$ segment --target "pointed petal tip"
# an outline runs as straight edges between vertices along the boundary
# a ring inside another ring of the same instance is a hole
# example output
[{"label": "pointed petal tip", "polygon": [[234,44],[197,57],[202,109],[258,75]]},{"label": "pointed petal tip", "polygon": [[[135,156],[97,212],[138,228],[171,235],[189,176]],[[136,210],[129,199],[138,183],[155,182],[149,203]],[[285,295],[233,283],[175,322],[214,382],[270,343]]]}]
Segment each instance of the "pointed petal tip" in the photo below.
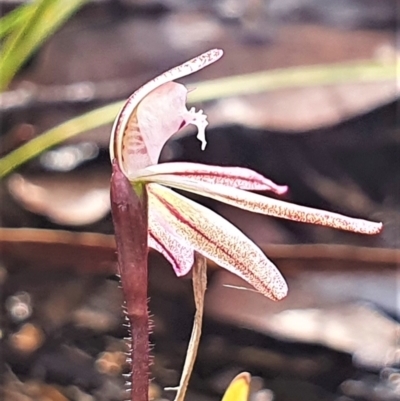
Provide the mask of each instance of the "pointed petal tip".
[{"label": "pointed petal tip", "polygon": [[383,229],[383,223],[381,222],[377,223],[376,224],[376,231],[373,233],[376,234],[380,233]]},{"label": "pointed petal tip", "polygon": [[275,301],[279,301],[283,299],[287,296],[288,292],[288,287],[285,281],[284,281],[278,286],[277,286],[271,290],[268,296],[273,300]]},{"label": "pointed petal tip", "polygon": [[359,233],[369,235],[374,235],[378,234],[382,231],[383,227],[383,226],[382,222],[376,223],[378,222],[372,222],[364,220],[360,220],[359,225],[357,225],[354,229],[350,229],[350,231],[358,232]]},{"label": "pointed petal tip", "polygon": [[216,49],[213,49],[209,52],[212,52],[215,59],[218,59],[223,56],[224,52],[223,50],[219,48],[214,48]]},{"label": "pointed petal tip", "polygon": [[213,63],[217,61],[222,57],[224,53],[222,49],[216,48],[209,50],[197,57],[196,57],[189,62],[196,61],[196,62],[201,60],[202,64],[201,68],[202,68]]},{"label": "pointed petal tip", "polygon": [[287,193],[289,189],[290,188],[286,185],[281,185],[283,186],[276,186],[275,189],[275,193],[279,195],[282,195]]},{"label": "pointed petal tip", "polygon": [[252,283],[250,282],[261,294],[274,301],[280,301],[286,297],[288,293],[288,286],[285,279],[275,265],[266,259],[269,263],[268,275],[264,266],[258,275],[258,280]]},{"label": "pointed petal tip", "polygon": [[179,278],[183,277],[187,275],[188,275],[191,269],[183,269],[179,266],[178,268],[173,265],[172,265],[175,275]]}]

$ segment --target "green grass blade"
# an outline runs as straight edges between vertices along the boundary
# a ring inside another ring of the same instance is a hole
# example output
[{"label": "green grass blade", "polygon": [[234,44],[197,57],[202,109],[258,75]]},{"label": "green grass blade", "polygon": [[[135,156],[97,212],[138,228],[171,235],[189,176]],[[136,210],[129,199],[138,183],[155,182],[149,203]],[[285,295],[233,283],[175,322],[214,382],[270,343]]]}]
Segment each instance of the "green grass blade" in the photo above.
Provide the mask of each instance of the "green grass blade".
[{"label": "green grass blade", "polygon": [[339,84],[351,82],[374,82],[385,80],[396,79],[396,74],[400,73],[400,63],[383,63],[367,60],[351,62],[328,65],[320,65],[293,67],[282,69],[271,70],[211,80],[198,85],[195,91],[189,94],[192,102],[206,101],[226,97],[260,93],[267,91],[280,90],[278,89],[326,85]]},{"label": "green grass blade", "polygon": [[88,0],[41,0],[31,4],[32,11],[24,21],[14,29],[4,42],[0,56],[0,91],[4,90],[8,85],[19,69],[44,41],[48,37],[80,7]]},{"label": "green grass blade", "polygon": [[[319,85],[330,85],[349,82],[373,82],[393,79],[394,86],[396,75],[400,67],[395,64],[380,64],[367,62],[330,65],[301,67],[273,70],[212,80],[190,85],[197,89],[189,94],[189,102],[201,102],[231,96],[243,95],[294,87],[309,87]],[[44,151],[68,139],[86,131],[108,124],[112,123],[123,103],[119,101],[74,118],[42,134],[0,159],[0,179],[4,177],[17,167],[37,156]]]},{"label": "green grass blade", "polygon": [[124,102],[118,102],[97,109],[72,119],[49,130],[28,142],[0,159],[0,179],[8,174],[14,169],[27,161],[32,159],[37,156],[45,150],[57,145],[70,138],[87,131],[112,122],[115,118],[119,110],[122,106]]},{"label": "green grass blade", "polygon": [[15,29],[20,28],[25,21],[29,18],[34,11],[36,5],[32,4],[25,4],[11,11],[2,17],[0,19],[0,39],[3,39],[6,35],[11,33]]}]

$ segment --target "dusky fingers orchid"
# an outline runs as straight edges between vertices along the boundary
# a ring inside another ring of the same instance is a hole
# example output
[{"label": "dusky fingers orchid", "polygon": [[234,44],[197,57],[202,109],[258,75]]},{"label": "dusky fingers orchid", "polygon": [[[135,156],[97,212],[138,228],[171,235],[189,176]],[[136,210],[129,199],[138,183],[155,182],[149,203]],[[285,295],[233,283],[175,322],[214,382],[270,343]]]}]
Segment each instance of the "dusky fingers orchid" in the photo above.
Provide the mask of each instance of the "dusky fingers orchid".
[{"label": "dusky fingers orchid", "polygon": [[173,81],[195,72],[218,60],[223,54],[222,50],[214,49],[162,74],[139,89],[127,100],[116,120],[112,132],[110,147],[111,160],[116,159],[122,171],[135,187],[145,188],[148,194],[149,216],[149,246],[160,252],[169,260],[178,276],[186,274],[193,264],[193,252],[197,251],[226,269],[240,276],[263,294],[275,300],[283,298],[287,292],[286,283],[279,271],[255,244],[233,225],[212,211],[167,188],[176,188],[204,196],[254,212],[297,221],[322,225],[365,234],[375,234],[381,230],[382,224],[348,217],[325,211],[297,205],[253,193],[248,191],[270,191],[278,195],[285,193],[288,187],[279,185],[249,169],[236,167],[223,167],[181,162],[157,164],[162,147],[171,136],[190,123],[197,126],[202,149],[206,147],[205,128],[209,124],[201,109],[196,112],[194,108],[187,110],[186,105],[187,88]]}]

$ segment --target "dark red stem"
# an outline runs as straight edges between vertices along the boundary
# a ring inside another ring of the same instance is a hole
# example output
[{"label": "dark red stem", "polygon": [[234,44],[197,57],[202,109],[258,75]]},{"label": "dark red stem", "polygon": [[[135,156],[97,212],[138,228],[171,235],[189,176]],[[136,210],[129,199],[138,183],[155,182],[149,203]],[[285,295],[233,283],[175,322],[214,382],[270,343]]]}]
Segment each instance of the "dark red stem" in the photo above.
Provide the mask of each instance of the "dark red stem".
[{"label": "dark red stem", "polygon": [[144,185],[133,190],[129,181],[121,171],[118,165],[114,160],[111,181],[111,205],[115,234],[119,269],[123,293],[125,298],[127,315],[130,323],[132,337],[131,358],[132,378],[131,401],[148,401],[149,379],[149,321],[147,303],[148,276],[147,263],[148,250],[147,241],[148,226],[147,211],[147,195]]}]

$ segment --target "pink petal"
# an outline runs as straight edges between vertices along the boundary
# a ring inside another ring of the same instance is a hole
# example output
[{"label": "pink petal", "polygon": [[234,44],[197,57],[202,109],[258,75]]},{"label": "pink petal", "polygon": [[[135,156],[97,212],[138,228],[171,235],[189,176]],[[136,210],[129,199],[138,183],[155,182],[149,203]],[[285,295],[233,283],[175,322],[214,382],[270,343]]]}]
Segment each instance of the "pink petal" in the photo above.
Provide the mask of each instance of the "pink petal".
[{"label": "pink petal", "polygon": [[164,179],[172,180],[187,179],[199,182],[203,182],[211,184],[219,184],[244,190],[261,191],[267,190],[279,194],[283,194],[288,190],[287,186],[280,186],[252,170],[246,168],[236,167],[224,167],[194,163],[178,162],[171,162],[150,166],[142,170],[137,173],[138,180],[144,180],[149,179],[155,182]]},{"label": "pink petal", "polygon": [[193,246],[197,251],[226,269],[243,278],[260,292],[274,300],[282,299],[287,293],[287,286],[282,276],[272,262],[267,259],[261,250],[240,231],[234,226],[220,216],[208,209],[162,186],[155,184],[148,184],[149,209],[154,208],[161,213],[169,225],[181,237]]},{"label": "pink petal", "polygon": [[174,234],[171,228],[159,212],[153,208],[149,208],[149,231],[148,246],[160,252],[171,264],[175,272],[178,277],[186,275],[192,268],[194,261],[194,253],[193,248],[186,244],[185,241]]},{"label": "pink petal", "polygon": [[171,176],[167,179],[163,177],[156,182],[172,187],[204,196],[247,210],[254,212],[286,219],[301,222],[321,225],[343,230],[366,234],[375,234],[380,232],[382,228],[382,223],[377,223],[359,219],[347,217],[339,214],[298,205],[271,198],[239,189],[216,184],[201,183],[190,180],[185,180],[180,177],[176,178]]},{"label": "pink petal", "polygon": [[[205,143],[205,128],[208,123],[206,117],[200,109],[197,113],[193,107],[189,112],[186,108],[186,102],[187,90],[184,85],[173,82],[168,82],[157,88],[145,97],[139,104],[136,110],[137,122],[137,130],[133,131],[133,135],[125,135],[125,151],[124,155],[127,166],[129,166],[128,175],[132,174],[138,169],[144,167],[135,161],[135,157],[137,150],[137,136],[140,136],[149,156],[151,164],[157,164],[162,148],[168,139],[186,125],[193,124],[198,127],[198,136],[202,140],[204,149]],[[128,146],[132,143],[132,147]]]},{"label": "pink petal", "polygon": [[[136,170],[158,162],[158,157],[164,143],[176,132],[185,125],[192,123],[199,127],[199,138],[205,147],[204,129],[207,123],[201,111],[196,113],[193,109],[187,110],[185,104],[187,91],[185,86],[171,82],[191,74],[215,62],[223,55],[223,51],[219,49],[213,49],[180,65],[169,70],[144,85],[132,94],[122,108],[113,126],[110,142],[110,156],[112,161],[116,157],[124,174],[128,176]],[[141,108],[137,107],[142,103]]]}]

